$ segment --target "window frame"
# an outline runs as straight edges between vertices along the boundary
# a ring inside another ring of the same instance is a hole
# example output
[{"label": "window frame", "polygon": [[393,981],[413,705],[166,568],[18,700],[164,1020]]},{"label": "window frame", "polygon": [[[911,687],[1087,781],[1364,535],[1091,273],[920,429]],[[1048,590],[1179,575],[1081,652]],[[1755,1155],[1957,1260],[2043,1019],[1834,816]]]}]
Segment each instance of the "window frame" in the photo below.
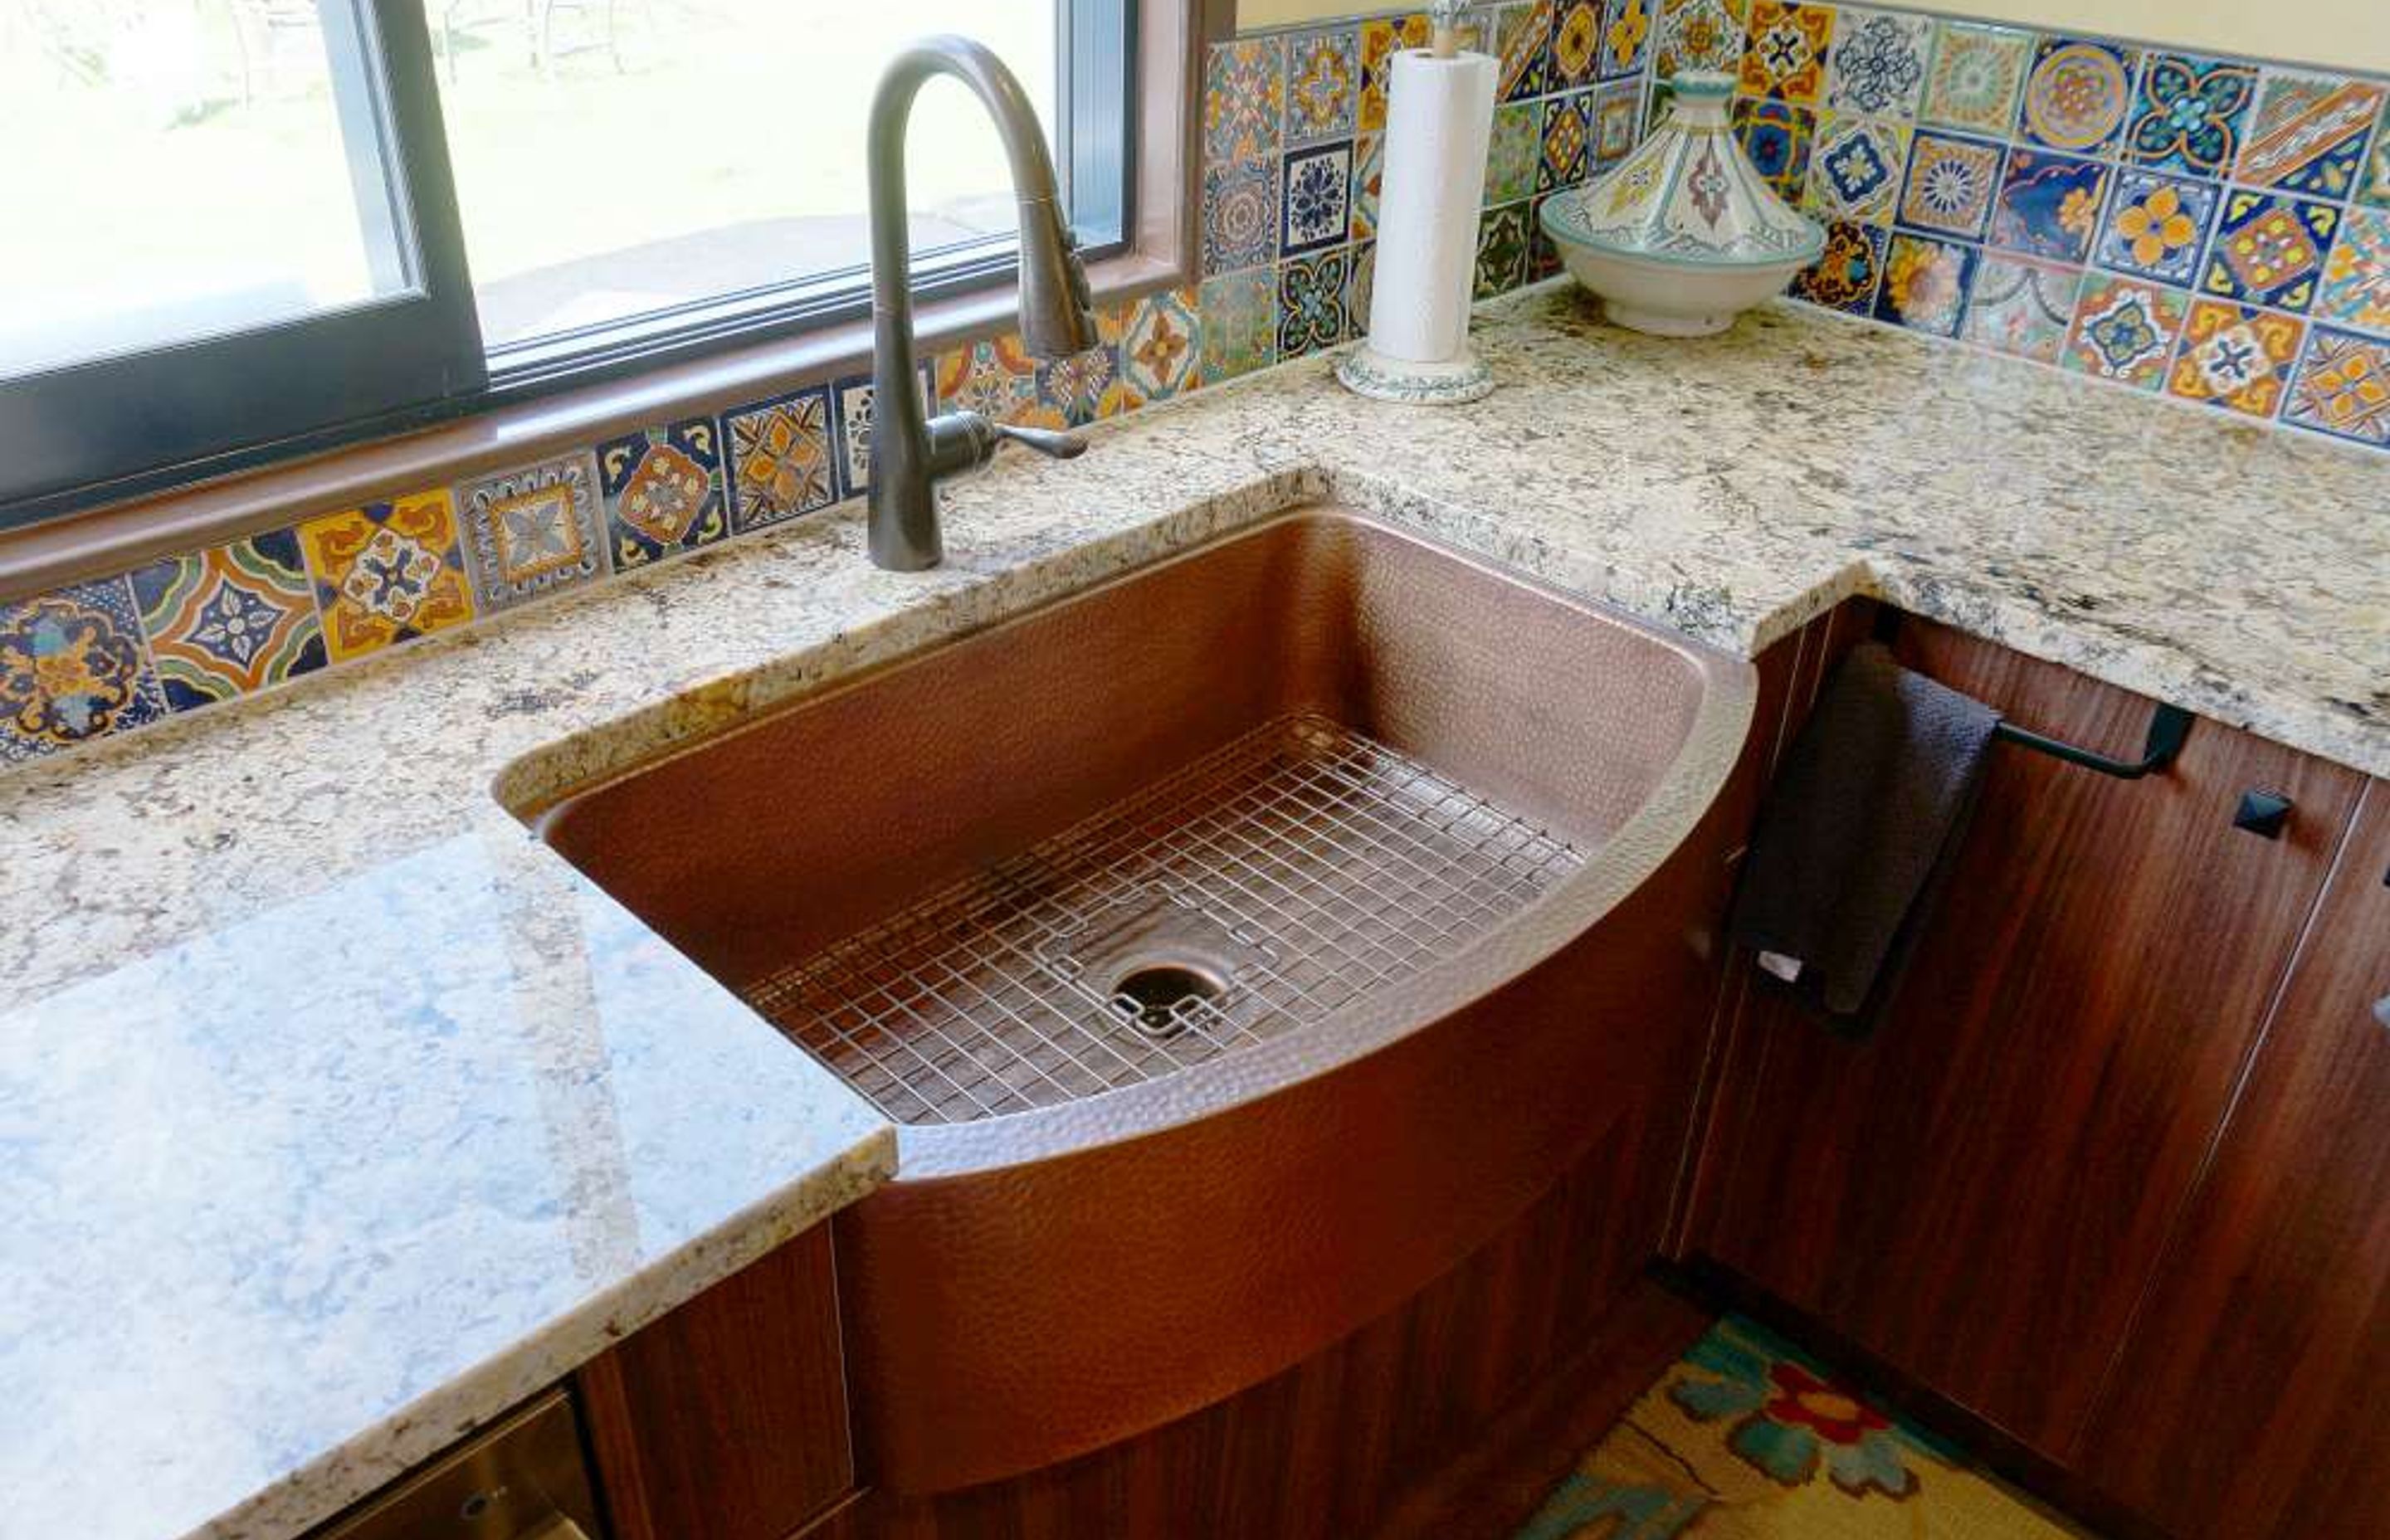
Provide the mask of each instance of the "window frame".
[{"label": "window frame", "polygon": [[[450,160],[428,21],[419,0],[320,0],[353,187],[387,189],[390,225],[408,261],[411,291],[235,333],[85,361],[0,382],[0,540],[63,523],[78,514],[671,366],[863,323],[869,311],[867,262],[492,350],[482,340]],[[1058,111],[1056,162],[1083,255],[1092,263],[1128,252],[1136,229],[1140,84],[1139,0],[1056,0]],[[1018,258],[1009,241],[992,240],[915,255],[912,288],[924,302],[966,298],[1015,282]],[[341,87],[344,62],[363,92]]]}]

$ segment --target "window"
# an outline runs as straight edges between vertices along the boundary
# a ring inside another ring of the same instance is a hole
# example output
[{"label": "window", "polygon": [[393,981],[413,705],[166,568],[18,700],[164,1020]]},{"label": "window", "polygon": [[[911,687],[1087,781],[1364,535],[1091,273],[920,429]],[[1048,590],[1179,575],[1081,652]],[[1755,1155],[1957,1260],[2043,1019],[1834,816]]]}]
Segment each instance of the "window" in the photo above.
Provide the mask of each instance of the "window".
[{"label": "window", "polygon": [[[1120,244],[1128,209],[1128,0],[0,0],[0,162],[10,165],[18,206],[44,212],[0,235],[0,529],[144,489],[375,433],[657,358],[859,315],[868,280],[863,142],[867,108],[885,58],[916,35],[956,30],[984,40],[1014,69],[1050,128],[1081,244],[1099,254]],[[939,80],[921,93],[907,161],[917,281],[935,290],[1008,276],[1014,239],[1009,184],[999,144],[966,91]]]}]

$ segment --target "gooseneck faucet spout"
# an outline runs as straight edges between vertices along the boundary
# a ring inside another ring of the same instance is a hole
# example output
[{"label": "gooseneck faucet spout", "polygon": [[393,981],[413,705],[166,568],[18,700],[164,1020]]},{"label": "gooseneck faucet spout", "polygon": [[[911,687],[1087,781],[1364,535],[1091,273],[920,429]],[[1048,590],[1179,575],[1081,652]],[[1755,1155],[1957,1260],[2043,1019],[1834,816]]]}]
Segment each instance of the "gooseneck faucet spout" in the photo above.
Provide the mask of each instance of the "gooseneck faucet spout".
[{"label": "gooseneck faucet spout", "polygon": [[1026,348],[1039,357],[1064,357],[1098,345],[1086,281],[1063,214],[1046,140],[1034,109],[1012,73],[984,45],[947,34],[916,42],[894,58],[884,71],[870,109],[867,152],[875,351],[867,542],[872,562],[885,569],[915,571],[938,565],[944,555],[935,493],[938,481],[984,466],[1006,438],[1062,458],[1083,453],[1086,442],[1073,434],[1013,428],[965,410],[926,418],[917,390],[904,155],[910,109],[920,86],[935,74],[952,75],[970,87],[990,112],[1006,149],[1020,214],[1020,328]]}]

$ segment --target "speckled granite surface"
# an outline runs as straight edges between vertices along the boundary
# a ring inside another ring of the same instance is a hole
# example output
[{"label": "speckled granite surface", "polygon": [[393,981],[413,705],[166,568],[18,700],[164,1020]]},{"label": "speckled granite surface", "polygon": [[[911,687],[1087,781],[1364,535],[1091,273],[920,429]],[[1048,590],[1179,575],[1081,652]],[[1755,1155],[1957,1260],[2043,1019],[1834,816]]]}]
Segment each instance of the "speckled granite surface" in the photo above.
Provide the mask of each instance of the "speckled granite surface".
[{"label": "speckled granite surface", "polygon": [[1316,359],[1105,426],[1093,455],[1065,465],[1016,457],[950,498],[946,569],[906,577],[870,570],[850,509],[372,662],[0,775],[0,1534],[289,1536],[870,1184],[893,1148],[875,1117],[533,841],[506,810],[809,687],[1312,497],[1347,498],[1726,645],[1753,652],[1842,597],[1862,591],[2376,774],[2390,773],[2390,462],[2352,449],[2214,421],[2043,371],[1784,306],[1709,344],[1669,344],[1601,327],[1568,289],[1545,289],[1486,311],[1478,341],[1506,387],[1467,409],[1402,409],[1344,395]]}]

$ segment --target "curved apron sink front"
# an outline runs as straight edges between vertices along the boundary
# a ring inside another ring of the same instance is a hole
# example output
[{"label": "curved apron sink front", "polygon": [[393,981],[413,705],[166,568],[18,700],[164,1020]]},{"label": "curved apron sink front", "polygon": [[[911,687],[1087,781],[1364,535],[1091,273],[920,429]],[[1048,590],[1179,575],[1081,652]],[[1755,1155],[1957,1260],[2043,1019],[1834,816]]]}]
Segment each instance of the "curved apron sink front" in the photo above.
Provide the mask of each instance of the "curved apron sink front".
[{"label": "curved apron sink front", "polygon": [[1156,1425],[1268,1377],[1430,1282],[1596,1149],[1616,1147],[1624,1257],[1660,1224],[1699,1049],[1676,1024],[1713,981],[1706,933],[1723,899],[1723,834],[1705,820],[1742,748],[1754,704],[1749,664],[1360,514],[1324,507],[1293,512],[798,699],[735,731],[564,797],[535,820],[551,845],[901,1121],[899,1178],[839,1220],[859,1422],[878,1480],[898,1491],[939,1491],[1047,1464]]}]

